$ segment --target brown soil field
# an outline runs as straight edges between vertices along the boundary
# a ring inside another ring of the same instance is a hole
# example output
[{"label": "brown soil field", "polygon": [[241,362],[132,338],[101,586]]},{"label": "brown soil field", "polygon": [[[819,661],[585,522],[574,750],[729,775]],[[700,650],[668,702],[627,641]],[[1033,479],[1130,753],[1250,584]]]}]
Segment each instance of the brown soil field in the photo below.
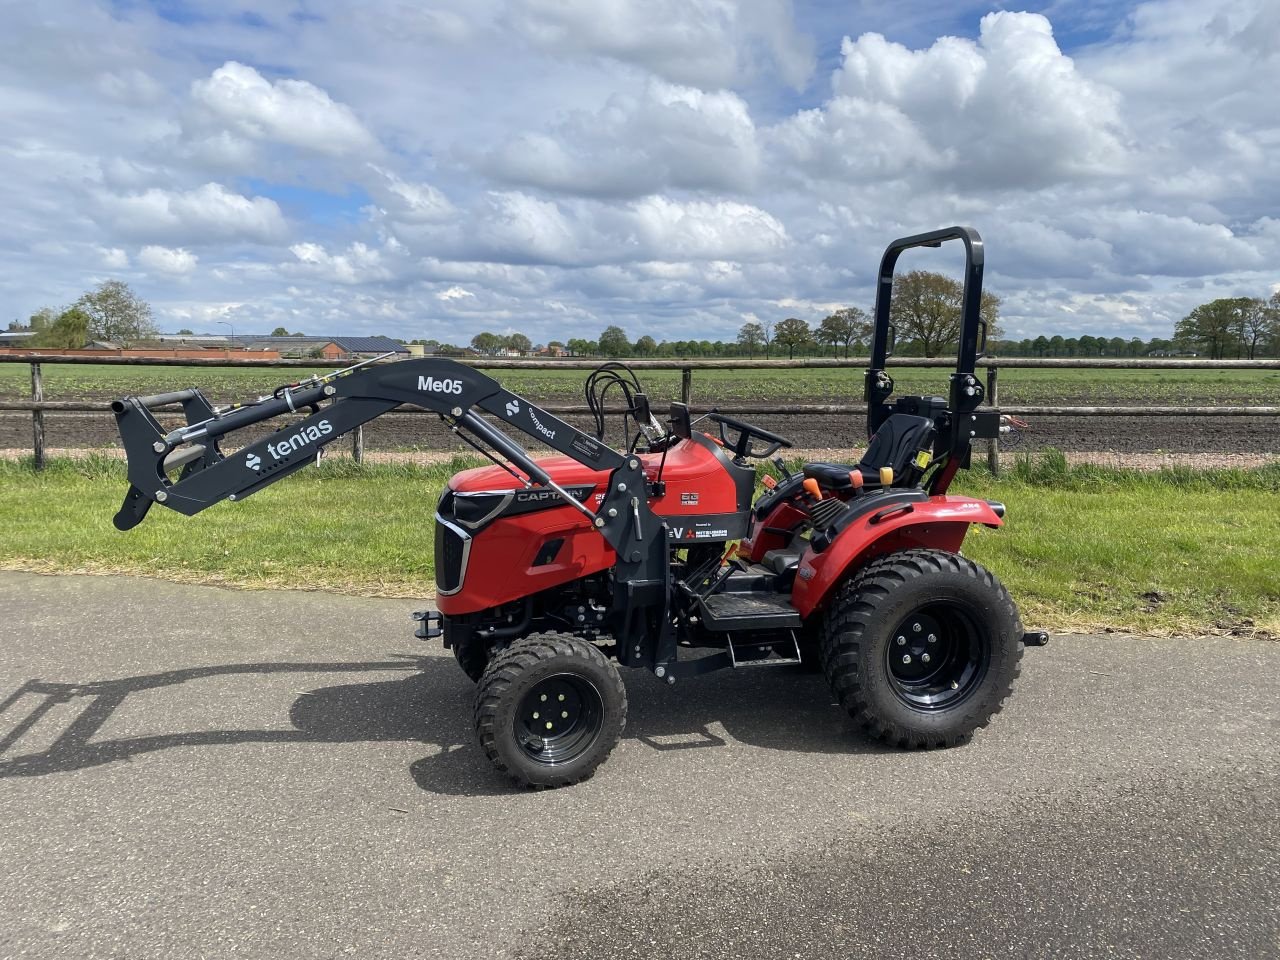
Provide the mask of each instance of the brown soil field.
[{"label": "brown soil field", "polygon": [[[1027,429],[1001,444],[1004,451],[1033,451],[1051,447],[1071,452],[1083,451],[1138,456],[1163,453],[1215,456],[1221,454],[1280,454],[1280,417],[1045,417],[1032,419]],[[748,419],[789,438],[797,449],[852,449],[864,446],[864,425],[860,417],[831,415],[764,415]],[[389,415],[364,427],[367,450],[466,451],[467,447],[446,431],[432,415]],[[118,441],[113,418],[105,413],[46,413],[46,445],[59,448],[98,448],[115,446]],[[29,413],[0,413],[0,449],[30,449],[32,430]],[[588,427],[583,417],[568,417],[578,428]]]}]

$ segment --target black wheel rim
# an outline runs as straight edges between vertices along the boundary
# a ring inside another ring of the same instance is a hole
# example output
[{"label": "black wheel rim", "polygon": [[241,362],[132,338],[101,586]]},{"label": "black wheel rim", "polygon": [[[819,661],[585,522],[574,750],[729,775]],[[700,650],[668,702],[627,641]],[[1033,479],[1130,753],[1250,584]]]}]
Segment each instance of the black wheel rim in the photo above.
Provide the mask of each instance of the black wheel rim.
[{"label": "black wheel rim", "polygon": [[533,761],[548,765],[569,763],[589,751],[602,729],[604,709],[602,697],[595,685],[581,676],[565,673],[546,677],[533,686],[520,701],[513,721],[516,742],[523,753]]},{"label": "black wheel rim", "polygon": [[891,635],[886,652],[886,666],[890,684],[896,696],[911,708],[923,712],[934,712],[954,707],[969,697],[985,677],[990,659],[990,647],[974,616],[966,609],[954,603],[939,602],[924,606],[902,621]]}]

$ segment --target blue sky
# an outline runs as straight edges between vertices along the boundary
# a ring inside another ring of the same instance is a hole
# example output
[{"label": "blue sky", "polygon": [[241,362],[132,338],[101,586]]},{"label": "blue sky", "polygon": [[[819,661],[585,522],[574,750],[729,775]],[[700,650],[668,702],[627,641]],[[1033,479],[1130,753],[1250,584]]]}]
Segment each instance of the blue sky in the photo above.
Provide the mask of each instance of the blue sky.
[{"label": "blue sky", "polygon": [[[482,330],[526,332],[535,342],[596,334],[610,323],[661,339],[732,338],[743,322],[799,316],[815,322],[837,305],[869,306],[878,251],[895,236],[957,222],[978,227],[988,242],[988,285],[1002,296],[1006,334],[1164,335],[1194,305],[1221,295],[1269,295],[1280,282],[1280,122],[1272,105],[1280,70],[1280,6],[1267,0],[1154,0],[1142,3],[1061,2],[1013,5],[755,0],[483,0],[429,3],[53,2],[0,5],[0,200],[8,225],[0,236],[0,290],[12,318],[68,302],[101,279],[122,278],[153,303],[162,328],[271,330],[393,335],[463,342]],[[947,255],[921,254],[903,266],[955,270]]]}]

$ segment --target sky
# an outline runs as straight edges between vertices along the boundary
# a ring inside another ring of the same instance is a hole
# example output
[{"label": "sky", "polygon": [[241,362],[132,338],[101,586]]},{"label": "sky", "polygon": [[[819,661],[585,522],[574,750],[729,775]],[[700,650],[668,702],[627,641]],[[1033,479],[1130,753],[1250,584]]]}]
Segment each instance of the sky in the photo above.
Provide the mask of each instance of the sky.
[{"label": "sky", "polygon": [[[1277,0],[1056,1],[1024,4],[768,0],[370,0],[360,3],[0,0],[0,297],[6,320],[66,304],[104,279],[122,279],[152,304],[161,330],[378,334],[464,344],[477,332],[523,332],[535,342],[595,336],[616,323],[633,339],[732,339],[745,321],[819,320],[840,305],[870,309],[879,254],[893,238],[957,223],[977,228],[986,240],[987,287],[1000,295],[1005,336],[1165,336],[1194,305],[1222,296],[1266,296],[1280,288],[1280,9]],[[960,272],[962,251],[957,245],[906,254],[898,268]]]}]

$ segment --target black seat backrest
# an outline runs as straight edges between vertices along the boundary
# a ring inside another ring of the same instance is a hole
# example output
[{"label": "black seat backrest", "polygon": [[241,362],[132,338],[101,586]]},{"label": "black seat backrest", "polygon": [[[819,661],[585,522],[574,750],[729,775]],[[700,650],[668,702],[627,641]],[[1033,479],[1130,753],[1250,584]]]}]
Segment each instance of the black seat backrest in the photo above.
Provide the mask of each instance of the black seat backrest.
[{"label": "black seat backrest", "polygon": [[936,432],[934,421],[930,418],[898,413],[894,413],[885,420],[872,438],[859,466],[868,471],[877,471],[883,467],[892,467],[894,472],[894,486],[915,482],[921,469],[914,461],[920,450],[931,450]]}]

